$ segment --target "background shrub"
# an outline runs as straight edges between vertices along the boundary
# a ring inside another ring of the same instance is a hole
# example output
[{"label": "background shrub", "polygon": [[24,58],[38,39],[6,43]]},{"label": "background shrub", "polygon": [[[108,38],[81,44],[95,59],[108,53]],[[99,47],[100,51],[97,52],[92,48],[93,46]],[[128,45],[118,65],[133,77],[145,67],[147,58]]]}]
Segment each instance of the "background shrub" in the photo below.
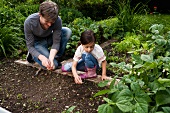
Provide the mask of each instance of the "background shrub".
[{"label": "background shrub", "polygon": [[36,13],[39,11],[39,5],[38,4],[32,5],[25,4],[21,4],[17,6],[16,6],[15,10],[18,12],[20,12],[23,16],[27,17],[31,14]]},{"label": "background shrub", "polygon": [[12,8],[6,7],[4,8],[0,8],[0,56],[5,56],[7,57],[13,55],[11,56],[16,56],[20,53],[16,50],[22,49],[20,48],[24,49],[21,51],[24,51],[25,43],[23,39],[24,39],[23,29],[23,25],[25,18],[20,12],[15,12],[17,11]]},{"label": "background shrub", "polygon": [[61,8],[59,12],[60,12],[59,16],[61,16],[62,20],[63,23],[67,23],[67,24],[74,21],[75,18],[82,18],[83,16],[83,14],[77,10],[76,9],[68,8]]}]

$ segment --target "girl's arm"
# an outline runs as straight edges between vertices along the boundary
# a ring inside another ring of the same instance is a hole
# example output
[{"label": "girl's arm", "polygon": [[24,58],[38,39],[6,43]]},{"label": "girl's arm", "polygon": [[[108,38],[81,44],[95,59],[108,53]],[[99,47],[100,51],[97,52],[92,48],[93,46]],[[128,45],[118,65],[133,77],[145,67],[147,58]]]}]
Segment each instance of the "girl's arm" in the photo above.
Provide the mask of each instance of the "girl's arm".
[{"label": "girl's arm", "polygon": [[75,83],[78,84],[82,84],[83,83],[80,76],[77,74],[77,70],[76,69],[78,61],[77,63],[77,61],[73,61],[72,67],[72,71]]},{"label": "girl's arm", "polygon": [[102,80],[105,80],[107,78],[106,73],[106,67],[107,63],[105,59],[103,62],[102,60]]}]

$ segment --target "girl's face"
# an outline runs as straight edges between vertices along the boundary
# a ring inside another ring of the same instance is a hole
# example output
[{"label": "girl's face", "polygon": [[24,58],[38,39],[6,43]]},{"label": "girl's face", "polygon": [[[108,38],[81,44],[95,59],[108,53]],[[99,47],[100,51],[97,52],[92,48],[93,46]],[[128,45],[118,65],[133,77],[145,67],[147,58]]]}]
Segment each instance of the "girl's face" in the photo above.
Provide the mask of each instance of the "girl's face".
[{"label": "girl's face", "polygon": [[40,21],[41,27],[45,30],[46,30],[55,22],[47,21],[40,13]]},{"label": "girl's face", "polygon": [[95,44],[94,42],[84,45],[82,45],[85,51],[86,52],[90,53],[94,48]]}]

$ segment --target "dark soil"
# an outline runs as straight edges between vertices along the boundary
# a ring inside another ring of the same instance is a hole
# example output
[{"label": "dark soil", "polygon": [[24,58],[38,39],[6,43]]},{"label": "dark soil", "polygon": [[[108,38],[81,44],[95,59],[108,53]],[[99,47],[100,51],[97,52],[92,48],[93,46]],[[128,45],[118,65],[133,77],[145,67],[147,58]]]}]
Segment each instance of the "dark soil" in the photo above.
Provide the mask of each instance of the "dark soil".
[{"label": "dark soil", "polygon": [[60,75],[53,72],[47,71],[44,70],[40,72],[38,76],[33,78],[32,75],[34,75],[37,70],[36,68],[31,67],[15,63],[14,64],[14,60],[10,59],[2,59],[0,65],[0,106],[12,112],[13,113],[60,113],[65,110],[72,106],[76,106],[77,107],[73,110],[75,111],[79,111],[83,113],[97,113],[97,109],[99,105],[103,103],[102,101],[102,97],[99,97],[93,98],[93,95],[104,88],[98,88],[97,84],[90,82],[86,81],[85,80],[83,84],[79,85],[75,84],[73,78],[69,76]]},{"label": "dark soil", "polygon": [[[44,70],[39,73],[37,77],[33,77],[38,69],[28,66],[20,64],[15,63],[14,61],[18,59],[4,59],[0,61],[0,106],[12,112],[13,113],[61,113],[69,108],[73,106],[77,106],[74,110],[74,112],[78,111],[81,113],[97,113],[97,110],[98,106],[104,103],[103,98],[104,97],[93,97],[96,92],[107,88],[100,88],[96,83],[90,82],[85,80],[83,84],[79,85],[74,83],[74,81],[73,77],[68,76],[59,74],[49,71]],[[113,76],[113,73],[111,71],[107,70],[107,76]],[[109,52],[110,51],[112,47],[110,45],[105,48],[105,50]],[[101,70],[96,73],[101,74]],[[61,59],[65,61],[65,58]]]}]

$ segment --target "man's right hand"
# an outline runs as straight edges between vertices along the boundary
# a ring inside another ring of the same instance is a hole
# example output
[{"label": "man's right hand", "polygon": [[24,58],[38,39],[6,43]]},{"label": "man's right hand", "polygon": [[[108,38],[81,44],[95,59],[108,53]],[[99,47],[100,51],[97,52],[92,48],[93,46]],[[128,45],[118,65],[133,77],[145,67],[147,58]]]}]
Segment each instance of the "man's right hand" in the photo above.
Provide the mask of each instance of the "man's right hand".
[{"label": "man's right hand", "polygon": [[40,61],[41,60],[43,66],[47,68],[49,70],[51,70],[51,64],[50,60],[43,55],[39,55],[38,57]]}]

